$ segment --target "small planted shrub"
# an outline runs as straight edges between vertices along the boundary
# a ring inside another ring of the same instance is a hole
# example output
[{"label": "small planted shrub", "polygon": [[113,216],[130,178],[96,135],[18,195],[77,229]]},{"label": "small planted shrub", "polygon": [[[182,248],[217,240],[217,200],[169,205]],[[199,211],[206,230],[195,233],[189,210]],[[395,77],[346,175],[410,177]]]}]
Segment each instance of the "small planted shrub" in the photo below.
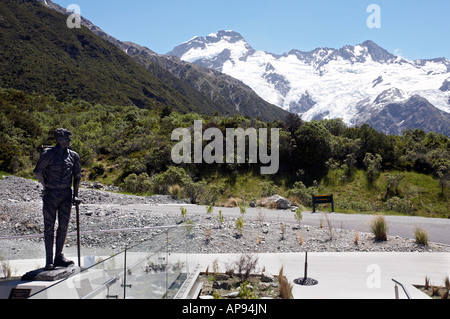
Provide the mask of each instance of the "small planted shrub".
[{"label": "small planted shrub", "polygon": [[194,230],[195,225],[193,220],[189,219],[185,221],[184,221],[183,225],[184,224],[188,235],[192,235],[192,231]]},{"label": "small planted shrub", "polygon": [[187,209],[183,207],[180,207],[181,214],[183,222],[185,222],[187,218]]},{"label": "small planted shrub", "polygon": [[284,240],[285,239],[286,227],[286,226],[283,222],[280,226],[281,232],[281,240]]},{"label": "small planted shrub", "polygon": [[234,274],[236,274],[240,280],[241,283],[246,282],[249,278],[251,274],[255,273],[259,258],[258,256],[247,253],[245,254],[241,254],[237,260],[233,263]]},{"label": "small planted shrub", "polygon": [[374,235],[376,240],[379,241],[387,241],[388,224],[384,217],[385,216],[379,215],[375,217],[371,220],[370,227],[371,231]]},{"label": "small planted shrub", "polygon": [[239,288],[239,295],[240,299],[258,299],[257,293],[253,292],[251,284],[247,282],[245,282],[241,284]]},{"label": "small planted shrub", "polygon": [[302,211],[302,209],[301,208],[297,208],[294,214],[294,217],[298,223],[299,225],[299,229],[300,227],[300,225],[303,218]]},{"label": "small planted shrub", "polygon": [[238,218],[235,223],[235,226],[238,231],[241,237],[242,235],[245,224],[245,222],[242,216]]},{"label": "small planted shrub", "polygon": [[222,228],[225,221],[225,218],[222,212],[222,210],[219,210],[218,215],[217,217],[216,217],[219,224],[219,228],[221,229]]}]

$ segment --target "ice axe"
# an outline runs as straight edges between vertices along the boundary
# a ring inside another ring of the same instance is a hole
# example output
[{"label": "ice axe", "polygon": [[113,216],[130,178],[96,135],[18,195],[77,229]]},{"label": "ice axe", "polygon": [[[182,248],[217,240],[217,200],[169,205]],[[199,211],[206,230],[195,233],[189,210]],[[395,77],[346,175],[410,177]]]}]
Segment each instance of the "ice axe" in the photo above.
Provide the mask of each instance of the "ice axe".
[{"label": "ice axe", "polygon": [[78,260],[78,266],[81,267],[81,261],[80,242],[80,211],[79,207],[82,202],[82,200],[76,197],[75,197],[73,201],[74,206],[75,204],[76,210],[76,214],[77,232],[77,242]]}]

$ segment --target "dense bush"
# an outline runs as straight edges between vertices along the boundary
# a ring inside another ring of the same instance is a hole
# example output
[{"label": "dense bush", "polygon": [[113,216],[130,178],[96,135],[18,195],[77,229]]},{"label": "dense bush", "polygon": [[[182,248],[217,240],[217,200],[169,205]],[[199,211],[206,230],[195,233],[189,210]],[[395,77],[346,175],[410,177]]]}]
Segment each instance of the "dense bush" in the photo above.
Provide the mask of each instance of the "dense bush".
[{"label": "dense bush", "polygon": [[[355,171],[363,169],[370,184],[374,184],[382,171],[387,168],[403,171],[416,171],[434,176],[441,186],[441,194],[448,186],[450,173],[450,139],[442,134],[428,133],[421,130],[408,130],[401,136],[387,136],[366,125],[349,128],[340,120],[331,120],[304,122],[295,116],[288,117],[285,122],[279,121],[268,123],[240,116],[209,116],[193,113],[183,114],[173,111],[144,110],[133,106],[123,107],[94,104],[79,100],[61,102],[51,96],[24,93],[15,89],[0,89],[0,170],[32,177],[32,170],[39,156],[39,145],[54,145],[53,132],[56,128],[65,127],[73,132],[72,146],[80,155],[86,176],[93,179],[104,178],[130,192],[145,192],[169,194],[169,187],[178,185],[180,195],[195,201],[203,200],[212,203],[223,193],[225,186],[209,185],[205,188],[201,181],[210,179],[212,175],[227,176],[227,187],[232,187],[240,174],[259,171],[258,165],[246,164],[185,164],[174,167],[171,158],[171,150],[176,142],[170,140],[173,129],[180,127],[192,129],[194,120],[203,120],[203,128],[216,127],[225,134],[227,128],[280,128],[280,170],[275,179],[262,181],[260,196],[271,196],[280,189],[279,180],[284,178],[287,194],[295,197],[305,206],[311,206],[311,195],[317,191],[313,183],[317,180],[337,184],[351,181]],[[412,213],[408,205],[398,199],[387,200],[399,196],[398,184],[402,181],[401,176],[391,176],[387,178],[385,201],[387,208]],[[354,201],[348,208],[361,210],[369,209],[362,204]],[[329,170],[336,172],[339,176],[326,176]],[[203,147],[209,142],[203,141]]]},{"label": "dense bush", "polygon": [[389,211],[393,211],[398,212],[404,214],[412,214],[414,210],[412,203],[407,199],[401,198],[395,196],[395,197],[390,198],[385,204],[385,209]]},{"label": "dense bush", "polygon": [[299,181],[294,184],[292,188],[288,190],[287,195],[297,201],[298,201],[298,203],[308,207],[312,207],[313,203],[312,202],[312,196],[317,194],[317,188],[315,187],[311,187],[307,188],[304,184],[303,182]]}]

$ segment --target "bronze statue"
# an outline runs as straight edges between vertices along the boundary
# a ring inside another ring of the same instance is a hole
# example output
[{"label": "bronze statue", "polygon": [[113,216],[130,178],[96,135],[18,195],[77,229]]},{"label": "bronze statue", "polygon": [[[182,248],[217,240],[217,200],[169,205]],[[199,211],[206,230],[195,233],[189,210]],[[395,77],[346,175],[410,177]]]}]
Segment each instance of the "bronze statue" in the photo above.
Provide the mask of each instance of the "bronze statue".
[{"label": "bronze statue", "polygon": [[[78,192],[81,179],[81,164],[79,155],[70,148],[71,137],[72,133],[65,129],[57,129],[54,134],[57,144],[55,147],[45,149],[41,155],[34,172],[38,180],[43,186],[43,204],[44,226],[44,238],[46,254],[46,270],[52,270],[56,267],[67,267],[73,264],[73,262],[65,258],[62,252],[66,238],[71,211],[72,204],[79,202],[78,196]],[[58,228],[56,232],[55,258],[53,261],[53,256],[54,232],[56,217],[58,218]]]}]

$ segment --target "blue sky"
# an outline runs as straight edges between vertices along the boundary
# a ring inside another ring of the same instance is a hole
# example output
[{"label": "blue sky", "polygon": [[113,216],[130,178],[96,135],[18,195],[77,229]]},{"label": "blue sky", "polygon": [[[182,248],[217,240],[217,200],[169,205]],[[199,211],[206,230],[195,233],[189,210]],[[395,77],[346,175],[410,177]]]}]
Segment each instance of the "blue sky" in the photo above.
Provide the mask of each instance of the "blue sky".
[{"label": "blue sky", "polygon": [[[345,45],[355,45],[370,39],[387,50],[412,60],[417,59],[444,57],[450,58],[450,20],[448,15],[450,11],[450,0],[444,0],[317,0],[313,1],[293,0],[279,0],[275,1],[261,0],[177,0],[165,1],[143,0],[52,0],[65,8],[70,4],[80,5],[82,15],[111,35],[123,41],[130,41],[146,46],[156,52],[162,54],[169,52],[176,46],[196,36],[204,36],[222,30],[232,30],[240,33],[254,49],[280,54],[296,49],[303,51],[309,51],[319,47],[340,48]],[[371,3],[380,7],[381,28],[371,28],[367,27],[367,20],[373,12],[367,12],[367,8]]]}]

